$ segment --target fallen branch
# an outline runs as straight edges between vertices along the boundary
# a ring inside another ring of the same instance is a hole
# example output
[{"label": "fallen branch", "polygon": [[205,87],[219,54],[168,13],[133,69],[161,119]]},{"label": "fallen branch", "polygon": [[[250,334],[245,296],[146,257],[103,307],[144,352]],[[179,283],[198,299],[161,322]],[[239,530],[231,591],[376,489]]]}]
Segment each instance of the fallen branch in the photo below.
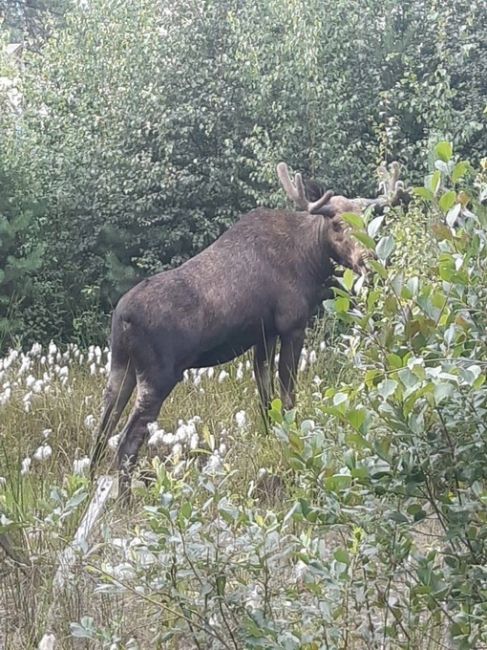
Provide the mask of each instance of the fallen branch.
[{"label": "fallen branch", "polygon": [[58,567],[55,574],[52,587],[52,600],[47,616],[46,626],[47,630],[38,646],[38,650],[50,650],[55,648],[56,638],[52,631],[59,598],[63,593],[66,584],[69,580],[71,570],[80,551],[85,552],[90,539],[93,535],[96,528],[96,524],[103,511],[106,502],[111,493],[114,479],[108,476],[101,476],[98,480],[95,493],[70,545],[63,550],[59,557]]}]

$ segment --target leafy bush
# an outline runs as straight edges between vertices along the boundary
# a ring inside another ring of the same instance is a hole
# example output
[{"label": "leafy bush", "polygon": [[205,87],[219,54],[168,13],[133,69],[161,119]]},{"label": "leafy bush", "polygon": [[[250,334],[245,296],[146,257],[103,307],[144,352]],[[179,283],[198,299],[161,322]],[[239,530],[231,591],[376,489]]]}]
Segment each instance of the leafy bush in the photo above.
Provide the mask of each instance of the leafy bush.
[{"label": "leafy bush", "polygon": [[310,1],[302,8],[290,1],[246,2],[155,2],[121,3],[115,0],[95,0],[89,3],[61,2],[60,21],[43,47],[26,53],[22,73],[23,111],[17,120],[16,154],[22,200],[42,206],[36,218],[35,240],[49,248],[39,274],[39,304],[30,311],[23,330],[33,338],[55,335],[45,321],[44,298],[52,297],[52,316],[67,339],[89,332],[104,340],[106,319],[89,315],[94,307],[108,313],[120,294],[144,275],[178,264],[214,240],[238,215],[257,204],[278,205],[285,200],[275,178],[275,165],[281,158],[338,192],[354,195],[374,192],[374,170],[380,159],[400,158],[410,179],[417,182],[427,170],[429,146],[441,137],[453,138],[458,151],[477,161],[486,145],[483,126],[484,40],[483,2],[447,2],[439,11],[418,0],[403,6],[391,1],[333,2]]}]

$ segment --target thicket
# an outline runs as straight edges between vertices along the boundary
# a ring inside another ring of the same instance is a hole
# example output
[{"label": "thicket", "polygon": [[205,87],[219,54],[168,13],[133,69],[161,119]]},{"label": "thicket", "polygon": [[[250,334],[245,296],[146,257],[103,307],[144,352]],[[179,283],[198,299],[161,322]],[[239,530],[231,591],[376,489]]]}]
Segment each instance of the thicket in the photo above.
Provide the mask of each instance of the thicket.
[{"label": "thicket", "polygon": [[[1,242],[0,268],[16,267],[0,284],[3,323],[4,342],[61,339],[105,340],[107,315],[113,303],[138,277],[179,263],[208,244],[242,212],[258,204],[275,205],[285,200],[275,180],[275,164],[281,159],[348,196],[375,193],[374,169],[381,159],[400,159],[410,182],[421,182],[428,169],[431,143],[446,137],[455,143],[456,151],[477,162],[487,146],[484,120],[487,37],[482,0],[465,1],[323,0],[217,1],[181,0],[177,2],[94,0],[87,3],[52,3],[62,19],[38,30],[26,19],[28,38],[21,63],[4,75],[16,78],[22,97],[20,113],[1,112],[0,152],[2,229],[11,233]],[[13,37],[18,37],[23,22],[12,14]]]},{"label": "thicket", "polygon": [[[469,650],[484,648],[487,642],[487,336],[487,206],[487,160],[478,170],[454,155],[449,142],[436,146],[435,171],[415,193],[426,201],[427,210],[412,210],[406,239],[401,213],[372,218],[348,216],[357,238],[376,252],[375,273],[351,303],[352,272],[345,272],[337,298],[326,304],[325,326],[311,334],[300,362],[297,409],[283,414],[279,400],[271,405],[272,430],[265,433],[258,407],[250,360],[243,358],[217,371],[206,369],[190,373],[165,402],[159,421],[148,428],[148,448],[152,461],[141,455],[144,474],[153,469],[149,485],[134,482],[135,506],[132,510],[110,505],[92,545],[81,544],[69,579],[49,621],[45,618],[53,599],[52,581],[60,551],[71,538],[92,490],[86,472],[93,427],[107,367],[107,350],[35,346],[24,354],[14,349],[0,363],[4,383],[0,395],[0,542],[3,555],[0,606],[6,613],[2,630],[6,647],[36,648],[46,628],[56,633],[60,646],[136,650],[145,647],[292,650],[344,649]],[[418,266],[417,248],[428,251]],[[336,318],[345,321],[345,328],[336,327]]]}]

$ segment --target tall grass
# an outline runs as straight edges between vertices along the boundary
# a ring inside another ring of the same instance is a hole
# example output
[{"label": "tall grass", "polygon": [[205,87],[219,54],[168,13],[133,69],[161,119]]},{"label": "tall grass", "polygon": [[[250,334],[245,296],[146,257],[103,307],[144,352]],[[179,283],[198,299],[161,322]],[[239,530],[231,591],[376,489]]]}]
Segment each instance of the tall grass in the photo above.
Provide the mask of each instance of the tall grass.
[{"label": "tall grass", "polygon": [[[47,349],[36,344],[27,352],[11,351],[0,363],[0,487],[1,531],[24,560],[27,566],[18,565],[4,550],[3,575],[0,590],[0,611],[3,620],[0,641],[7,648],[35,646],[43,629],[51,595],[51,583],[59,553],[70,541],[89,498],[91,487],[86,475],[86,462],[101,408],[103,390],[109,363],[109,350],[92,347],[84,351],[73,345],[60,350],[53,342]],[[285,453],[273,434],[268,435],[260,414],[250,358],[245,356],[226,367],[189,373],[165,402],[157,426],[167,432],[178,433],[183,423],[195,420],[198,442],[193,447],[191,472],[194,478],[209,461],[216,458],[229,470],[228,491],[245,497],[255,492],[280,509],[293,488]],[[336,351],[329,346],[330,331],[320,328],[312,331],[300,365],[298,403],[307,410],[320,398],[324,387],[337,382],[346,367]],[[60,605],[58,623],[64,635],[63,648],[75,647],[68,623],[80,620],[90,609],[89,600],[96,576],[85,567],[74,575],[75,586]],[[120,511],[113,501],[104,522],[104,538],[122,537],[146,520],[142,506],[158,501],[158,490],[135,480],[135,503],[129,513]],[[161,444],[149,444],[141,457],[139,469],[152,471],[156,455],[177,473],[187,472],[188,443],[177,449],[176,437],[166,446],[159,435]],[[104,621],[124,620],[123,599],[104,596],[98,604],[98,613]],[[143,629],[145,623],[133,612]]]}]

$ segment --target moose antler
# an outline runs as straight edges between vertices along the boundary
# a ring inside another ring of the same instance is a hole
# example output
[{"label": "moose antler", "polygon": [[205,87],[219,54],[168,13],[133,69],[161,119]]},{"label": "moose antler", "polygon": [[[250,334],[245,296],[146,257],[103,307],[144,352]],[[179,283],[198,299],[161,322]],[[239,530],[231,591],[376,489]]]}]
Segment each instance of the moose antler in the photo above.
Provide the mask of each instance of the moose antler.
[{"label": "moose antler", "polygon": [[280,162],[277,166],[277,173],[282,186],[290,200],[293,201],[297,208],[308,212],[315,215],[330,199],[333,195],[333,192],[329,190],[322,195],[317,201],[312,202],[307,199],[305,195],[305,191],[301,173],[296,173],[293,181],[290,176],[288,168],[286,163]]},{"label": "moose antler", "polygon": [[402,201],[407,202],[411,199],[410,194],[405,188],[403,181],[399,180],[401,169],[400,163],[397,161],[393,161],[387,169],[385,162],[381,164],[378,170],[379,180],[379,191],[382,193],[381,202],[383,201],[384,205],[396,206]]}]

